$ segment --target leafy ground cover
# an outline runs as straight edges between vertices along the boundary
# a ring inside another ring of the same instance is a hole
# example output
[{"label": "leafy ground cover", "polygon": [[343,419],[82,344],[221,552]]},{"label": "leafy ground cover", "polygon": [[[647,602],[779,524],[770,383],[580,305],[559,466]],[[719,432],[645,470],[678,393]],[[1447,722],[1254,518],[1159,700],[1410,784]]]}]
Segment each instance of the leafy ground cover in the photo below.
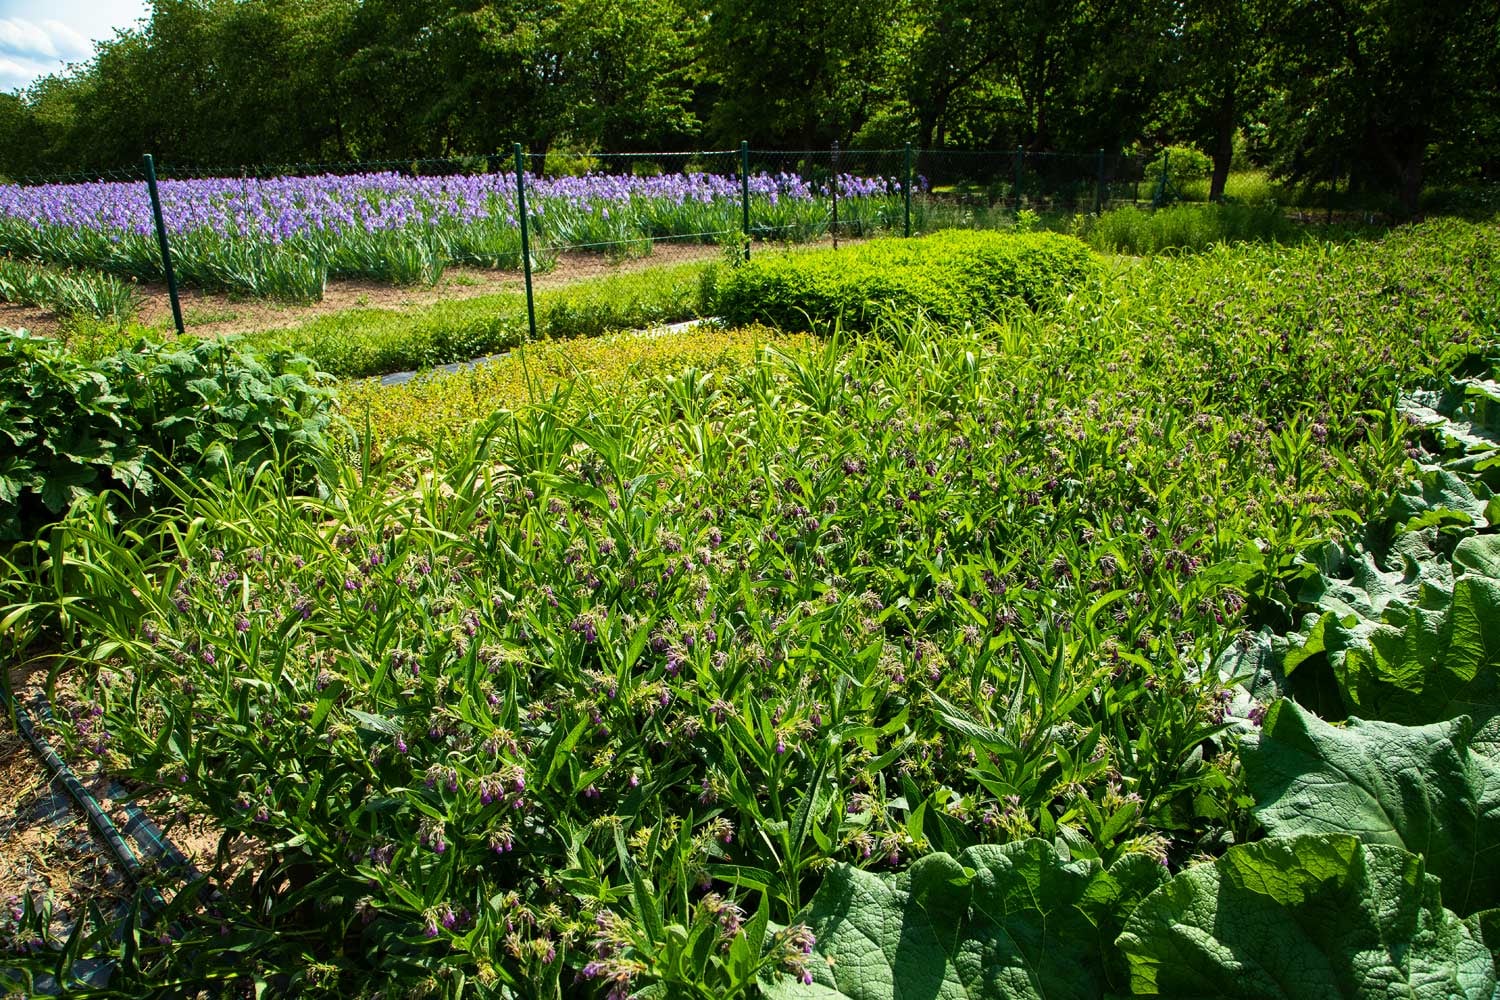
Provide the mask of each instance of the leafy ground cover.
[{"label": "leafy ground cover", "polygon": [[[320,490],[297,491],[275,462],[175,487],[174,515],[120,524],[102,500],[84,501],[38,545],[13,552],[11,637],[60,673],[58,738],[260,850],[260,868],[240,881],[208,864],[205,883],[163,884],[167,909],[85,919],[65,952],[50,950],[32,909],[11,920],[18,974],[75,975],[75,957],[108,954],[121,993],[177,982],[309,994],[889,997],[913,982],[937,996],[1490,996],[1495,992],[1492,767],[1483,714],[1496,646],[1465,622],[1493,577],[1493,398],[1500,236],[1493,227],[1439,222],[1362,244],[1232,248],[1105,267],[1067,296],[962,329],[905,317],[862,339],[725,340],[732,364],[689,353],[687,372],[641,346],[649,371],[615,380],[599,355],[577,365],[602,374],[471,422],[487,378],[514,395],[520,359],[419,386],[405,418],[421,435],[398,442],[399,398],[343,391],[358,445],[333,454]],[[1310,630],[1329,615],[1353,636],[1336,662]],[[1366,689],[1405,714],[1383,719],[1363,709]],[[634,341],[548,347],[627,352]],[[1429,640],[1464,656],[1427,656]]]}]

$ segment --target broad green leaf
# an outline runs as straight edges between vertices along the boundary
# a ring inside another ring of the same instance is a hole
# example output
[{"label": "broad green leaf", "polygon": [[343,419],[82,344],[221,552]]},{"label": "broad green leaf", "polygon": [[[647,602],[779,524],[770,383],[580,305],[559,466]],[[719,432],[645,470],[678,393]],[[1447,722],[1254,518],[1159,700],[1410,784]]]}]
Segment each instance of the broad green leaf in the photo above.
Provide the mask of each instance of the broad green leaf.
[{"label": "broad green leaf", "polygon": [[1500,579],[1500,535],[1487,535],[1466,537],[1459,543],[1453,554],[1453,563],[1465,572]]},{"label": "broad green leaf", "polygon": [[1096,861],[1066,861],[1049,842],[1036,839],[1009,844],[977,846],[956,857],[932,853],[901,874],[877,875],[844,864],[831,869],[803,917],[818,938],[810,966],[812,985],[785,978],[767,990],[777,998],[843,997],[852,1000],[879,1000],[915,996],[949,1000],[978,997],[1041,998],[1099,997],[1122,979],[1123,969],[1109,967],[1110,944],[1132,906],[1167,878],[1162,866],[1141,855],[1128,856],[1106,870]]},{"label": "broad green leaf", "polygon": [[1363,844],[1351,835],[1323,834],[1237,845],[1215,862],[1187,870],[1150,895],[1133,911],[1117,943],[1128,959],[1133,993],[1145,996],[1306,1000],[1403,997],[1415,1000],[1492,997],[1497,987],[1491,954],[1463,921],[1440,904],[1438,880],[1427,874],[1420,858],[1396,847]]},{"label": "broad green leaf", "polygon": [[1500,580],[1465,574],[1455,583],[1451,604],[1444,613],[1415,609],[1407,621],[1379,626],[1371,630],[1366,644],[1353,644],[1335,666],[1353,711],[1368,717],[1417,725],[1468,715],[1481,727],[1500,712]]},{"label": "broad green leaf", "polygon": [[1416,727],[1353,719],[1345,729],[1330,726],[1291,701],[1281,701],[1268,712],[1259,741],[1247,741],[1240,749],[1248,784],[1256,799],[1255,814],[1272,836],[1282,837],[1310,833],[1349,833],[1366,843],[1396,846],[1424,856],[1428,872],[1441,880],[1443,904],[1463,915],[1500,904],[1500,763],[1470,749],[1472,724],[1466,719]]}]

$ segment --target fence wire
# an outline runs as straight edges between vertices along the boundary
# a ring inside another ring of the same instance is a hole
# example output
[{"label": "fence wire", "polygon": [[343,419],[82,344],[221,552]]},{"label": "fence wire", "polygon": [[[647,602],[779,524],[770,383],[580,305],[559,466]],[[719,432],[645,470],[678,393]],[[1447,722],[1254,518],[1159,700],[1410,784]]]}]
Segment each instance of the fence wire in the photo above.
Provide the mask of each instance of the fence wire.
[{"label": "fence wire", "polygon": [[[523,292],[527,247],[539,332],[605,329],[616,323],[669,322],[699,314],[701,277],[707,263],[774,245],[829,246],[876,237],[917,235],[945,228],[1006,228],[1021,211],[1086,213],[1162,199],[1165,160],[1100,152],[1083,154],[887,149],[760,150],[743,146],[734,150],[646,153],[516,153],[441,159],[218,166],[157,163],[163,232],[157,233],[142,166],[0,182],[0,256],[103,272],[128,281],[154,283],[166,278],[160,242],[165,236],[180,284],[200,292],[308,303],[321,298],[330,281],[357,280],[397,286],[445,285],[458,297],[475,284]],[[566,312],[568,323],[547,322]]]}]

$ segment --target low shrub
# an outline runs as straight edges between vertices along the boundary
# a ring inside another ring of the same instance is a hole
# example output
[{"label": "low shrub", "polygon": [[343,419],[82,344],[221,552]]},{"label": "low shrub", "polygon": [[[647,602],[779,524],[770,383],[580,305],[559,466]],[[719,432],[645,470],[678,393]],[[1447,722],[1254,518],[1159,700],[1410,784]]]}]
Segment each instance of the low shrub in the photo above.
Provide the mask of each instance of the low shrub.
[{"label": "low shrub", "polygon": [[112,392],[108,379],[48,339],[0,329],[0,433],[7,445],[0,453],[0,540],[11,541],[30,536],[38,526],[58,518],[76,498],[111,488],[149,490],[143,447],[135,428],[120,416],[128,401]]},{"label": "low shrub", "polygon": [[1017,299],[1034,308],[1046,305],[1098,272],[1098,264],[1084,245],[1073,238],[1050,233],[1012,235],[987,232],[948,231],[917,239],[877,241],[840,250],[764,255],[716,276],[713,305],[717,314],[732,325],[759,322],[785,329],[804,329],[837,323],[852,331],[869,331],[890,313],[923,314],[941,325],[961,324],[992,315]]},{"label": "low shrub", "polygon": [[[359,309],[321,317],[293,327],[250,334],[247,340],[258,349],[296,352],[310,358],[320,370],[342,377],[356,378],[432,367],[504,351],[520,344],[527,330],[526,299],[520,292],[509,292],[441,303],[411,313],[385,309]],[[600,334],[693,318],[702,314],[699,287],[703,265],[693,264],[620,275],[539,292],[537,296],[538,335],[558,339]]]},{"label": "low shrub", "polygon": [[20,332],[0,331],[0,432],[10,445],[0,455],[0,540],[32,537],[40,527],[57,519],[76,499],[114,490],[131,506],[149,505],[157,493],[157,481],[167,474],[193,480],[213,479],[226,467],[277,458],[294,488],[312,486],[325,450],[325,433],[333,420],[332,396],[305,359],[280,354],[258,359],[231,342],[198,342],[189,347],[144,341],[96,362],[86,361],[57,342]]},{"label": "low shrub", "polygon": [[791,353],[810,345],[810,339],[801,336],[779,337],[765,328],[727,331],[707,325],[668,336],[619,335],[527,347],[525,365],[517,354],[454,372],[432,372],[400,385],[383,385],[373,379],[347,383],[338,389],[341,406],[355,428],[367,426],[377,440],[406,436],[429,438],[454,432],[501,409],[516,409],[572,386],[582,386],[579,399],[595,388],[613,397],[644,390],[655,379],[669,377],[690,368],[698,375],[726,377],[751,365],[767,345]]}]

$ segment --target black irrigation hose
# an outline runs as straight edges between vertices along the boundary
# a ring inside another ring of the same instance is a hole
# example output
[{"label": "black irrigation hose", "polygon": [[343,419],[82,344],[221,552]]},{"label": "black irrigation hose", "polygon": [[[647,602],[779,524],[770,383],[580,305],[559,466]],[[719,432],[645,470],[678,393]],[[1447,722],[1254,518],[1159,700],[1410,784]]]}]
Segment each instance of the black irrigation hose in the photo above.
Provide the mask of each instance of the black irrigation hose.
[{"label": "black irrigation hose", "polygon": [[[182,871],[191,879],[199,877],[199,873],[187,857],[166,836],[163,830],[137,805],[126,797],[129,793],[117,783],[112,781],[108,791],[112,798],[123,801],[121,807],[127,818],[123,832],[138,844],[146,856],[164,861],[167,868]],[[117,829],[92,795],[79,784],[66,764],[58,762],[80,791],[100,814],[112,831]],[[50,704],[39,691],[33,698],[33,707],[43,720],[50,722],[55,720]],[[28,735],[34,747],[40,746],[39,754],[56,756],[45,742]],[[114,851],[115,847],[108,835],[101,831],[101,835]],[[137,872],[141,866],[136,854],[131,852]],[[120,837],[121,845],[129,852],[129,847]],[[122,861],[122,866],[130,874],[130,867]],[[17,713],[25,712],[17,703]],[[69,788],[75,800],[79,796]],[[90,807],[84,804],[85,811]]]},{"label": "black irrigation hose", "polygon": [[[90,825],[107,847],[133,889],[140,889],[141,864],[97,799],[87,791],[72,770],[36,732],[29,713],[23,706],[11,699],[7,693],[4,697],[9,702],[18,730],[45,764],[52,782],[61,785],[86,816]],[[44,707],[46,702],[38,697]]]}]

